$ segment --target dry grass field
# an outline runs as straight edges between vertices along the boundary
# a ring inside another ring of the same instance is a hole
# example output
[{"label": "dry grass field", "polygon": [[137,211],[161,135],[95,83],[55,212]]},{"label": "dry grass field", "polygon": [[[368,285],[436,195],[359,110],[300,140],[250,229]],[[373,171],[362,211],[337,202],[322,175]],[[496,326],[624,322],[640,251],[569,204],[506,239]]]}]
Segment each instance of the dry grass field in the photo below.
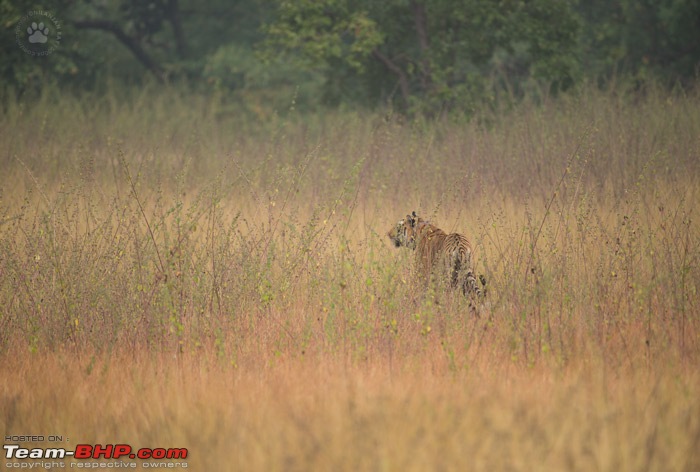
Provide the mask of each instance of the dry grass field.
[{"label": "dry grass field", "polygon": [[[632,93],[592,90],[486,114],[464,122],[409,121],[398,116],[345,111],[304,117],[293,111],[261,123],[246,122],[215,100],[147,88],[137,92],[70,98],[50,89],[34,104],[6,101],[0,122],[0,429],[7,435],[62,435],[66,449],[79,444],[128,444],[134,447],[188,448],[187,461],[158,462],[197,470],[465,470],[700,471],[700,95],[651,89]],[[437,283],[425,287],[416,281],[411,251],[392,248],[385,232],[413,209],[446,230],[465,233],[476,247],[476,270],[488,279],[488,297],[476,316],[462,296]],[[29,462],[3,458],[3,468]],[[144,469],[150,461],[126,461]],[[44,441],[27,447],[57,447]]]}]

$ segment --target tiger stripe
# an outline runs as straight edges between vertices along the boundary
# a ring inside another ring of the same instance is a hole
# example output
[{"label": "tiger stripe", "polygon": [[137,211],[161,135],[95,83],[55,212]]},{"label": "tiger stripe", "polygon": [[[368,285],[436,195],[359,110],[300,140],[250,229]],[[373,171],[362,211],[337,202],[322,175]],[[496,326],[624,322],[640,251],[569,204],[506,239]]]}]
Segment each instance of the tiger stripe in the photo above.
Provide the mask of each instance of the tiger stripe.
[{"label": "tiger stripe", "polygon": [[[473,247],[464,235],[457,233],[448,234],[436,226],[418,216],[414,212],[401,220],[386,234],[396,247],[404,247],[415,250],[416,262],[420,273],[427,281],[435,271],[441,272],[449,278],[450,286],[454,289],[460,288],[465,296],[473,295],[479,298],[485,294],[477,282],[472,266]],[[485,287],[485,279],[481,276],[481,282]]]}]

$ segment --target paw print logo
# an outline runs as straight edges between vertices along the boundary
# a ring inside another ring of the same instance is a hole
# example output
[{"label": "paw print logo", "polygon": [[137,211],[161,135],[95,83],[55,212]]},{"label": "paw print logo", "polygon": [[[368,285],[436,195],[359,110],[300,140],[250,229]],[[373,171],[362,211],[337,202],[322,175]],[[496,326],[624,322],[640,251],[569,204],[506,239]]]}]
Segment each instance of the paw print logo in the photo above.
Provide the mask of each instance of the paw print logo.
[{"label": "paw print logo", "polygon": [[39,22],[38,26],[36,22],[32,22],[28,28],[27,26],[28,41],[33,44],[39,43],[42,44],[46,43],[48,41],[49,29],[43,22]]},{"label": "paw print logo", "polygon": [[59,47],[62,37],[62,30],[61,23],[54,14],[49,11],[41,10],[32,10],[19,20],[15,27],[15,34],[17,45],[26,53],[32,56],[39,57],[49,55]]}]

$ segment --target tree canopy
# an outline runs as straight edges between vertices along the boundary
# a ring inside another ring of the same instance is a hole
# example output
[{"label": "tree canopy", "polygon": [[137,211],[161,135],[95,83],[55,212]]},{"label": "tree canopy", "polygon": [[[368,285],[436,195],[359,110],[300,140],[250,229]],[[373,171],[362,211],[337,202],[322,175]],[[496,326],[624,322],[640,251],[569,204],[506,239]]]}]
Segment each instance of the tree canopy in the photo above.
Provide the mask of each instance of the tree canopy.
[{"label": "tree canopy", "polygon": [[148,80],[185,83],[195,89],[216,91],[261,103],[283,95],[310,106],[351,104],[372,107],[389,104],[399,110],[432,114],[447,111],[469,112],[505,93],[515,98],[534,86],[553,92],[563,91],[583,81],[627,80],[637,82],[654,79],[670,84],[694,82],[700,65],[700,4],[692,0],[595,0],[583,2],[569,0],[390,0],[379,2],[364,0],[203,0],[48,0],[40,6],[29,0],[0,0],[0,79],[6,88],[23,94],[52,80],[64,88],[93,89],[108,81],[132,84]]}]

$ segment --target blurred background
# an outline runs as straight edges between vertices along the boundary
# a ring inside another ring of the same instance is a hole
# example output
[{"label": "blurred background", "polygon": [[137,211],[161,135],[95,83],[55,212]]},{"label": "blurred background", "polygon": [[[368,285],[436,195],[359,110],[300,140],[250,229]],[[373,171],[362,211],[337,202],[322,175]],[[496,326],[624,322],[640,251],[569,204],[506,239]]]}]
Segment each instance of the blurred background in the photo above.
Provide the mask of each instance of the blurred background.
[{"label": "blurred background", "polygon": [[[540,96],[568,90],[582,83],[628,85],[635,88],[651,80],[669,87],[690,85],[697,76],[700,59],[700,3],[693,0],[529,0],[391,0],[379,2],[364,0],[239,0],[235,1],[213,0],[51,0],[38,4],[30,0],[0,0],[0,78],[4,96],[31,96],[50,83],[65,91],[103,91],[108,87],[138,87],[146,82],[169,83],[199,93],[213,93],[236,112],[264,118],[273,111],[347,107],[373,108],[387,106],[402,112],[438,116],[445,113],[469,115],[483,107],[506,106],[525,95]],[[53,46],[45,56],[33,55],[20,45],[31,22],[27,15],[38,10],[47,14],[55,24],[44,35]]]}]

